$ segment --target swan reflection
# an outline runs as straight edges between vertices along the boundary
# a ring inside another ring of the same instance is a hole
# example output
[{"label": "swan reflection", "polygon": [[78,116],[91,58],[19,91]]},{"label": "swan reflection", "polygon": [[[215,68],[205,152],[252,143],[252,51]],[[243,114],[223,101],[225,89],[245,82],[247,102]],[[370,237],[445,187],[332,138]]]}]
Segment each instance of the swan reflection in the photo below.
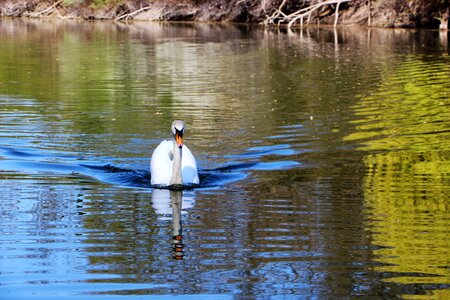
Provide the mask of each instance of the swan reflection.
[{"label": "swan reflection", "polygon": [[152,206],[157,214],[160,216],[159,219],[168,219],[173,212],[172,211],[171,198],[172,200],[172,192],[179,193],[181,194],[181,201],[183,210],[181,213],[185,215],[186,211],[194,206],[195,198],[195,193],[193,190],[189,191],[171,191],[167,189],[153,189],[152,194]]},{"label": "swan reflection", "polygon": [[182,242],[183,239],[182,234],[181,213],[183,196],[182,191],[170,191],[171,204],[172,208],[173,232],[173,258],[178,260],[183,259],[184,254],[183,250],[184,246]]},{"label": "swan reflection", "polygon": [[173,232],[172,236],[173,242],[173,251],[172,255],[174,259],[179,260],[183,259],[184,255],[184,248],[182,232],[182,226],[181,215],[186,213],[186,209],[193,207],[195,199],[195,195],[194,191],[163,190],[159,189],[154,189],[152,192],[152,205],[158,215],[162,215],[161,219],[170,219],[169,215],[172,214]]}]

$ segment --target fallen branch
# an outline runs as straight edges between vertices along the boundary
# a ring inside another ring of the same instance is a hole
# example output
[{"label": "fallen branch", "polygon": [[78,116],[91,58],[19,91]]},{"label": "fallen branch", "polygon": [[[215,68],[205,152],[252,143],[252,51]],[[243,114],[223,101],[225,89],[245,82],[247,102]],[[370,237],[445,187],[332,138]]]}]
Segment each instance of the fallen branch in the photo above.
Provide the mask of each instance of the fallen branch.
[{"label": "fallen branch", "polygon": [[114,19],[116,20],[116,21],[124,19],[126,20],[136,14],[149,9],[152,7],[150,6],[145,6],[147,7],[143,7],[133,12],[122,15]]},{"label": "fallen branch", "polygon": [[41,11],[36,13],[31,13],[27,15],[30,17],[39,17],[45,14],[55,8],[56,10],[56,6],[57,6],[63,2],[63,0],[58,0],[60,1],[57,1],[53,4],[47,8]]},{"label": "fallen branch", "polygon": [[443,13],[441,14],[440,18],[435,18],[437,19],[441,22],[440,23],[439,29],[442,30],[448,30],[448,24],[450,17],[450,12],[448,7],[447,10]]},{"label": "fallen branch", "polygon": [[271,16],[266,19],[265,24],[275,24],[275,20],[278,19],[277,25],[279,26],[281,23],[286,22],[288,23],[288,28],[292,27],[292,26],[296,21],[300,20],[301,27],[303,27],[303,18],[307,17],[307,23],[309,24],[311,16],[313,13],[322,7],[328,5],[337,4],[335,12],[336,15],[334,25],[336,28],[338,19],[339,9],[340,4],[344,2],[350,2],[353,0],[328,0],[314,4],[304,8],[298,10],[288,15],[284,14],[281,10],[287,0],[284,0],[281,4],[279,8],[275,10],[275,11]]},{"label": "fallen branch", "polygon": [[275,11],[272,15],[272,16],[269,17],[264,21],[265,25],[272,23],[273,25],[274,20],[278,18],[281,13],[285,18],[286,16],[281,10],[284,5],[285,4],[287,0],[283,0],[279,7]]},{"label": "fallen branch", "polygon": [[335,18],[334,27],[338,26],[337,25],[339,14],[339,7],[341,3],[342,2],[338,2],[336,8],[335,14]]},{"label": "fallen branch", "polygon": [[336,27],[337,23],[338,15],[338,11],[340,3],[345,2],[349,2],[353,0],[328,0],[308,7],[300,10],[288,16],[288,17],[293,16],[291,20],[290,20],[288,24],[288,28],[289,28],[299,19],[301,19],[301,27],[303,27],[303,18],[307,16],[309,17],[313,12],[326,5],[337,4],[335,14],[336,14],[334,26]]}]

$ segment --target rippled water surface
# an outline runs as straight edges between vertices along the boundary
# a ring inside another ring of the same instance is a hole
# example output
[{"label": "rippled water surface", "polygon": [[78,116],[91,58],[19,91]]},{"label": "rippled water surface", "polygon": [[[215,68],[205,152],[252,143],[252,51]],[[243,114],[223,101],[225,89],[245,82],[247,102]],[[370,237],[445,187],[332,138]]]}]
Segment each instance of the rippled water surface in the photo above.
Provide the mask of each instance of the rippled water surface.
[{"label": "rippled water surface", "polygon": [[[285,299],[359,296],[450,299],[449,237],[450,219],[450,65],[448,32],[346,28],[335,31],[327,28],[288,32],[265,31],[257,28],[205,25],[121,24],[0,20],[0,299],[42,299],[140,297],[161,298],[176,295],[191,299],[269,298]],[[163,138],[169,138],[172,119],[182,119],[187,123],[186,143],[198,159],[201,187],[181,192],[150,188],[149,162],[152,151]]]}]

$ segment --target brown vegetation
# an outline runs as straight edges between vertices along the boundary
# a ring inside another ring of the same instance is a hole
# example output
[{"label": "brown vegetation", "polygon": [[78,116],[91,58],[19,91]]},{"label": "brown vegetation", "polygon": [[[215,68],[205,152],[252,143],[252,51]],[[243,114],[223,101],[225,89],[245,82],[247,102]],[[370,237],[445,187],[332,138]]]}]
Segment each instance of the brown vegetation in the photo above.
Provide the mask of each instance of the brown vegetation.
[{"label": "brown vegetation", "polygon": [[390,27],[422,27],[448,29],[448,24],[450,0],[280,0],[24,0],[20,1],[8,0],[0,0],[0,16],[21,17],[44,17],[98,19],[170,21],[200,21],[262,23],[275,26],[284,24],[290,26],[314,24],[363,24],[371,26]]}]

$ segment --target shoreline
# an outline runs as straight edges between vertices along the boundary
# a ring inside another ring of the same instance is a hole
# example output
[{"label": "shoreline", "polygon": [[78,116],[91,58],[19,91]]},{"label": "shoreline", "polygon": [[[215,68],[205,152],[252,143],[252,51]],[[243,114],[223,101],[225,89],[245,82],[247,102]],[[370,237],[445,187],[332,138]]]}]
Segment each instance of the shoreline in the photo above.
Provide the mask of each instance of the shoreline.
[{"label": "shoreline", "polygon": [[105,20],[112,20],[124,22],[135,20],[140,21],[152,21],[238,23],[279,27],[301,27],[321,25],[352,25],[387,28],[423,28],[449,30],[449,8],[441,4],[450,1],[446,0],[434,6],[424,3],[420,0],[412,1],[416,3],[408,6],[402,6],[400,10],[393,4],[376,4],[362,0],[328,0],[329,4],[321,6],[290,20],[283,17],[288,14],[294,15],[305,8],[276,6],[269,1],[241,0],[186,0],[182,1],[166,0],[159,0],[152,2],[141,0],[121,0],[113,1],[103,0],[104,4],[92,4],[93,0],[69,4],[69,0],[26,0],[22,1],[0,0],[0,17],[54,19]]}]

